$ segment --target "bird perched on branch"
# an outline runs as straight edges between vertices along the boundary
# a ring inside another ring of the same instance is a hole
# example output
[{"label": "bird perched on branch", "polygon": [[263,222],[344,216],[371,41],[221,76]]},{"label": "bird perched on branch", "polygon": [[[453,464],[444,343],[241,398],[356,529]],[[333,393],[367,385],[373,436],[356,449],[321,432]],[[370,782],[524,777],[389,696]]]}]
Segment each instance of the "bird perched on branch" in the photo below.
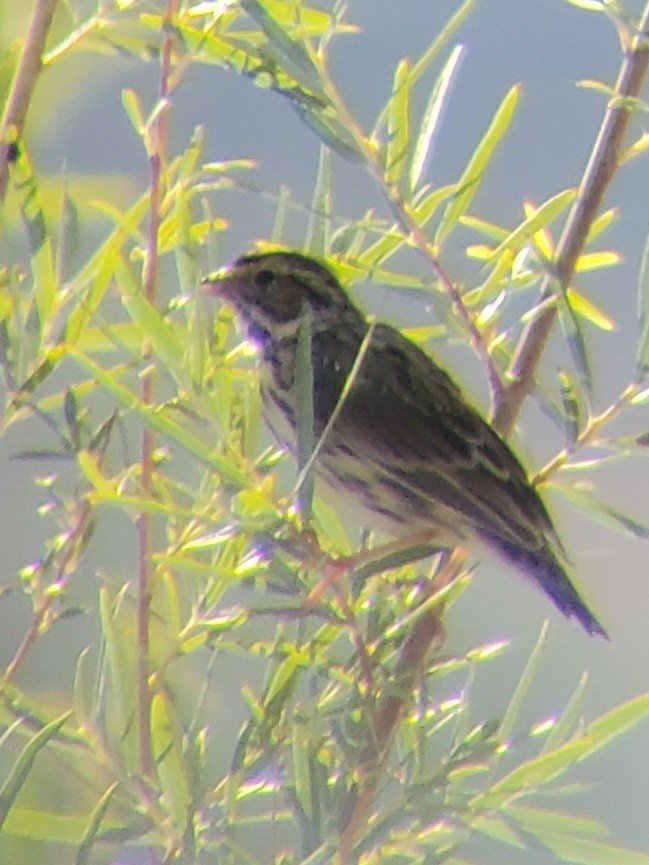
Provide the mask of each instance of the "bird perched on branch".
[{"label": "bird perched on branch", "polygon": [[296,369],[300,329],[308,316],[312,417],[315,475],[346,498],[364,517],[365,524],[399,539],[430,532],[431,543],[445,549],[479,542],[506,560],[541,588],[565,616],[576,618],[588,633],[607,637],[604,628],[583,601],[567,574],[564,550],[544,504],[511,448],[465,399],[455,382],[425,353],[390,325],[370,323],[351,301],[332,272],[319,261],[292,251],[247,254],[204,281],[204,289],[232,306],[260,353],[261,390],[265,419],[278,440],[296,456],[298,451],[298,373]]}]

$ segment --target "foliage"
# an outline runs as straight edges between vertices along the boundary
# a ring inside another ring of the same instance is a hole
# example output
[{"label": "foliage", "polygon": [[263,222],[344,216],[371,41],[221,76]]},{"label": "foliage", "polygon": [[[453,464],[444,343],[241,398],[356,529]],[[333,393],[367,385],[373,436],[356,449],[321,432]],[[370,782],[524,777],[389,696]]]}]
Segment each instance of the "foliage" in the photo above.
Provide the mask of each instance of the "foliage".
[{"label": "foliage", "polygon": [[[338,515],[315,500],[316,543],[277,479],[281,454],[260,448],[260,420],[250,348],[240,343],[227,310],[214,311],[196,289],[206,264],[218,261],[214,236],[229,229],[219,210],[220,195],[237,188],[253,166],[245,159],[206,163],[200,128],[178,155],[166,150],[172,99],[191,66],[218,65],[286,98],[323,145],[303,248],[330,258],[347,285],[366,280],[431,294],[450,334],[471,344],[485,368],[495,421],[506,435],[529,392],[510,387],[511,373],[535,376],[538,359],[521,372],[520,359],[532,344],[545,351],[537,322],[558,322],[573,363],[533,393],[565,434],[565,447],[537,474],[587,511],[643,538],[649,527],[595,498],[588,483],[574,484],[584,447],[597,446],[597,465],[646,452],[646,433],[615,437],[609,424],[645,403],[649,392],[648,253],[639,271],[641,322],[637,370],[619,398],[600,414],[590,408],[595,379],[587,348],[593,330],[609,333],[614,322],[583,290],[571,284],[572,273],[614,266],[619,256],[599,245],[615,214],[598,206],[581,225],[585,245],[565,264],[575,212],[592,191],[568,189],[526,207],[519,225],[502,226],[471,213],[472,202],[516,112],[521,88],[511,87],[454,183],[436,188],[426,181],[427,164],[461,54],[453,40],[476,2],[465,0],[419,58],[396,65],[392,91],[368,133],[352,115],[327,68],[332,42],[355,38],[340,1],[325,11],[296,0],[230,0],[178,5],[106,2],[87,16],[71,2],[61,12],[63,33],[44,55],[44,74],[80,51],[160,61],[160,100],[146,108],[135,89],[124,90],[123,107],[150,163],[149,188],[123,207],[105,199],[92,205],[112,226],[99,242],[83,232],[91,217],[63,182],[57,221],[19,123],[2,127],[12,192],[6,206],[6,245],[21,233],[26,259],[4,267],[0,288],[0,364],[4,378],[3,432],[46,430],[47,445],[23,447],[15,456],[47,468],[39,481],[47,501],[40,512],[54,528],[42,554],[22,569],[17,580],[33,606],[31,621],[4,674],[1,711],[6,770],[0,792],[0,823],[5,842],[30,841],[30,862],[38,845],[62,845],[66,862],[117,861],[118,850],[147,846],[157,862],[284,863],[466,862],[462,849],[469,838],[487,837],[519,850],[540,844],[562,862],[647,864],[649,855],[614,846],[600,822],[545,806],[543,797],[575,793],[574,768],[649,714],[648,695],[641,695],[587,723],[581,720],[585,681],[581,681],[560,715],[524,733],[520,715],[542,658],[545,630],[499,720],[476,720],[471,707],[471,683],[495,672],[506,644],[480,645],[455,656],[443,652],[443,613],[466,586],[453,558],[423,565],[399,560],[387,575],[378,565],[306,610],[302,603],[317,578],[318,556],[351,552],[358,540]],[[95,621],[100,644],[80,653],[65,712],[17,685],[17,674],[37,645],[76,614]],[[118,586],[105,567],[95,596],[82,609],[69,603],[70,591],[92,551],[93,531],[117,516],[133,529],[133,580]],[[388,215],[346,219],[334,212],[332,165],[334,159],[350,160],[376,180]],[[443,251],[455,242],[483,264],[477,284],[461,286],[440,262]],[[214,702],[240,701],[235,662],[250,669],[239,708],[246,722],[230,736]],[[636,26],[612,3],[574,2],[588,14],[607,14],[629,46]],[[46,764],[65,777],[66,800],[37,782]],[[638,105],[637,95],[617,92],[605,111],[624,118]],[[271,242],[281,244],[289,198],[279,195]],[[648,139],[643,135],[620,155],[619,164],[642,155]],[[410,335],[426,344],[441,333],[432,325]],[[420,118],[413,107],[421,92],[431,92]]]}]

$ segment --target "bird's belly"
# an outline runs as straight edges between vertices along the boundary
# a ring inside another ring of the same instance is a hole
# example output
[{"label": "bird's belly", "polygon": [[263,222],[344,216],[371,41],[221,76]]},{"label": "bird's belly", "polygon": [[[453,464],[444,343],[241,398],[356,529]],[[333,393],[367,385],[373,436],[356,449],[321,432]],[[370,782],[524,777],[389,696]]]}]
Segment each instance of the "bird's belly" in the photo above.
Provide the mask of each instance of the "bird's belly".
[{"label": "bird's belly", "polygon": [[[318,480],[317,491],[330,505],[360,526],[378,531],[388,536],[399,537],[425,529],[432,531],[439,546],[453,546],[464,541],[466,537],[465,526],[459,513],[404,484],[387,466],[365,458],[366,452],[362,441],[346,442],[337,434],[335,424],[325,440],[317,443],[318,455],[313,465]],[[296,458],[298,449],[293,421],[293,410],[289,392],[266,386],[262,379],[262,396],[265,419],[275,438]]]},{"label": "bird's belly", "polygon": [[321,482],[319,490],[324,498],[341,513],[349,516],[360,525],[375,530],[392,537],[400,537],[423,530],[430,531],[439,546],[453,546],[463,541],[465,537],[464,527],[458,513],[437,502],[419,495],[379,466],[366,463],[338,450],[334,453],[323,453],[316,464],[316,473]]}]

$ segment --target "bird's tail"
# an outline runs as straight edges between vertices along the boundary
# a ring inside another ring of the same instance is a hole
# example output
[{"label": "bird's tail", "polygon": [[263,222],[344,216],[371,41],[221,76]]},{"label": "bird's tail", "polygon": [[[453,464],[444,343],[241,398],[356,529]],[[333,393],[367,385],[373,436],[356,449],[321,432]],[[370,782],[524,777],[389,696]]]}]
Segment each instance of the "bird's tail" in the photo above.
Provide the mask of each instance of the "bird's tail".
[{"label": "bird's tail", "polygon": [[550,598],[561,612],[567,617],[574,617],[590,635],[597,635],[609,639],[608,634],[595,616],[588,608],[573,585],[554,551],[548,543],[537,552],[500,538],[489,537],[488,544],[508,561],[536,583]]}]

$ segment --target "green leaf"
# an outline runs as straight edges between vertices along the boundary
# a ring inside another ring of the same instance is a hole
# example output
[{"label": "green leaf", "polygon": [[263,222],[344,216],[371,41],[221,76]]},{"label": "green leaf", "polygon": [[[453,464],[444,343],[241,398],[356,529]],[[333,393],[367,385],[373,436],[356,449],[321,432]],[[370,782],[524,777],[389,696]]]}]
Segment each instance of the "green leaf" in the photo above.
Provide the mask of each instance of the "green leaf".
[{"label": "green leaf", "polygon": [[618,329],[615,321],[576,289],[569,287],[566,291],[568,302],[575,313],[600,329],[609,332]]},{"label": "green leaf", "polygon": [[[410,189],[415,190],[425,170],[431,155],[434,137],[437,131],[442,112],[450,90],[451,83],[458,69],[458,65],[464,50],[464,46],[456,46],[452,51],[448,59],[436,81],[424,111],[418,134],[414,144],[409,176]],[[411,73],[410,78],[412,83],[413,77]]]},{"label": "green leaf", "polygon": [[457,184],[451,184],[434,189],[430,192],[423,195],[413,208],[412,214],[419,227],[423,227],[427,224],[443,203],[454,196],[457,192],[459,188]]},{"label": "green leaf", "polygon": [[[196,235],[196,229],[203,226],[199,223],[192,224],[193,217],[192,210],[193,186],[203,153],[203,131],[199,128],[193,134],[190,143],[178,161],[177,170],[178,176],[177,193],[173,198],[175,214],[176,235],[173,249],[180,292],[188,294],[194,290],[199,280],[199,246],[200,240]],[[216,229],[215,220],[209,219],[205,225],[206,233]],[[200,336],[195,341],[200,341]]]},{"label": "green leaf", "polygon": [[539,669],[545,647],[548,625],[547,620],[542,627],[538,638],[529,658],[500,724],[497,735],[503,740],[508,740],[512,735],[524,703],[528,696]]},{"label": "green leaf", "polygon": [[143,194],[124,215],[105,206],[104,212],[115,217],[117,226],[102,245],[94,252],[69,283],[68,290],[75,297],[79,298],[78,306],[70,313],[67,321],[65,337],[68,343],[74,344],[78,340],[102,301],[110,285],[114,270],[114,255],[121,254],[123,247],[128,239],[134,236],[139,238],[140,224],[147,214],[149,206],[148,192]]},{"label": "green leaf", "polygon": [[151,743],[164,798],[164,804],[174,820],[176,827],[182,831],[186,828],[192,799],[191,788],[185,772],[186,764],[183,758],[183,733],[173,711],[173,703],[166,694],[159,692],[154,695],[151,704]]},{"label": "green leaf", "polygon": [[132,637],[133,619],[128,623],[128,616],[120,616],[127,584],[113,600],[107,589],[101,589],[99,597],[99,611],[103,637],[106,648],[106,660],[109,673],[107,691],[104,697],[110,706],[109,735],[120,746],[120,759],[130,773],[136,774],[140,768],[136,725],[134,724],[136,687],[135,680],[136,660],[135,643]]},{"label": "green leaf", "polygon": [[291,741],[292,748],[293,768],[295,783],[295,794],[302,809],[307,818],[311,819],[313,815],[313,791],[314,787],[310,772],[309,735],[309,727],[304,723],[294,720]]},{"label": "green leaf", "polygon": [[564,744],[573,733],[579,723],[582,716],[582,709],[584,696],[589,675],[585,672],[581,677],[573,693],[558,719],[551,727],[541,749],[542,754],[551,751]]},{"label": "green leaf", "polygon": [[277,198],[277,205],[270,238],[272,244],[281,244],[284,233],[287,211],[290,202],[291,194],[289,188],[285,185],[281,185],[279,191]]},{"label": "green leaf", "polygon": [[354,162],[364,159],[364,153],[353,135],[345,125],[341,122],[330,112],[324,112],[317,107],[303,104],[294,99],[291,94],[287,93],[292,102],[293,106],[303,120],[325,144],[345,159]]},{"label": "green leaf", "polygon": [[649,540],[649,524],[643,522],[622,512],[618,509],[604,503],[595,497],[590,490],[574,484],[568,485],[562,484],[559,488],[564,496],[580,507],[592,518],[596,519],[603,524],[618,531],[622,529],[631,536],[645,540]]},{"label": "green leaf", "polygon": [[605,11],[605,4],[600,0],[564,0],[569,4],[581,9],[594,12],[601,12]]},{"label": "green leaf", "polygon": [[500,808],[525,793],[532,793],[559,777],[578,762],[580,758],[588,753],[588,743],[582,738],[568,742],[559,748],[520,764],[501,780],[492,785],[488,791],[475,797],[471,802],[471,809],[482,812]]},{"label": "green leaf", "polygon": [[387,129],[387,142],[385,148],[385,182],[388,187],[398,188],[407,164],[410,142],[410,96],[409,63],[407,59],[403,59],[397,64],[394,75],[392,95],[389,102]]},{"label": "green leaf", "polygon": [[[513,250],[506,249],[504,253],[496,259],[486,280],[480,285],[463,295],[463,302],[467,307],[478,306],[497,299],[503,294],[504,284],[508,283],[515,257]],[[492,262],[492,255],[490,250],[484,257]]]},{"label": "green leaf", "polygon": [[644,133],[630,146],[626,149],[619,159],[619,165],[621,166],[637,156],[643,155],[649,148],[649,134]]},{"label": "green leaf", "polygon": [[590,818],[516,804],[510,804],[503,810],[510,817],[523,829],[530,832],[551,831],[567,835],[580,836],[604,836],[608,834],[606,827],[600,823]]},{"label": "green leaf", "polygon": [[581,380],[583,387],[588,395],[592,395],[593,387],[592,372],[588,352],[587,344],[580,320],[572,305],[569,290],[565,290],[559,285],[559,301],[558,308],[560,325],[566,341],[567,346]]},{"label": "green leaf", "polygon": [[116,256],[115,263],[115,275],[120,292],[122,302],[132,319],[141,329],[146,339],[150,341],[155,352],[172,373],[182,371],[185,350],[177,338],[172,327],[149,302],[145,297],[143,287],[121,256]]},{"label": "green leaf", "polygon": [[32,843],[36,841],[72,845],[76,846],[82,841],[88,822],[86,816],[78,816],[68,813],[54,813],[49,810],[43,810],[24,808],[14,808],[10,813],[2,830],[4,836],[10,835],[25,839]]},{"label": "green leaf", "polygon": [[575,265],[575,272],[583,273],[617,265],[622,259],[621,253],[605,250],[592,253],[585,253],[579,256]]},{"label": "green leaf", "polygon": [[277,707],[283,705],[293,691],[299,671],[304,667],[308,660],[306,652],[302,653],[291,651],[289,655],[277,666],[264,693],[264,708],[272,714],[277,712]]},{"label": "green leaf", "polygon": [[496,815],[481,815],[470,822],[473,829],[493,839],[510,846],[522,850],[526,849],[525,840],[508,821]]},{"label": "green leaf", "polygon": [[[412,89],[428,70],[441,52],[445,48],[477,4],[478,0],[465,0],[451,16],[443,27],[436,34],[433,40],[426,48],[421,55],[412,65],[410,76]],[[383,107],[375,125],[375,135],[379,131],[386,121],[389,103]]]},{"label": "green leaf", "polygon": [[589,724],[583,734],[553,750],[520,764],[501,780],[492,785],[488,791],[473,798],[470,803],[472,810],[482,811],[501,807],[523,793],[536,791],[562,775],[573,766],[596,753],[641,720],[649,716],[649,694],[644,694],[625,702]]},{"label": "green leaf", "polygon": [[319,71],[314,64],[308,52],[303,44],[294,40],[269,12],[266,4],[258,0],[241,0],[241,4],[247,14],[255,20],[270,41],[271,47],[270,54],[279,61],[288,73],[294,77],[296,81],[315,93],[322,99],[326,99]]},{"label": "green leaf", "polygon": [[171,419],[167,410],[163,411],[159,407],[143,403],[139,396],[116,380],[110,371],[105,370],[84,354],[73,348],[68,348],[67,353],[72,359],[92,374],[108,392],[112,394],[122,406],[137,413],[148,425],[170,439],[175,441],[200,460],[221,474],[223,478],[240,488],[248,486],[249,480],[241,463],[231,450],[225,456],[220,455],[185,428]]},{"label": "green leaf", "polygon": [[586,407],[583,404],[582,396],[572,376],[567,372],[559,369],[558,376],[560,386],[563,411],[562,418],[568,441],[572,444],[576,442],[581,429]]},{"label": "green leaf", "polygon": [[639,722],[649,717],[649,694],[645,693],[631,699],[615,707],[588,725],[585,732],[589,747],[580,759],[591,756],[606,746],[613,740],[628,731]]},{"label": "green leaf", "polygon": [[71,712],[68,711],[42,728],[28,743],[22,750],[12,767],[7,770],[0,792],[0,828],[2,827],[33,766],[35,759],[71,716]]},{"label": "green leaf", "polygon": [[58,287],[55,263],[54,245],[46,221],[35,176],[32,170],[23,142],[21,140],[18,158],[10,164],[10,175],[18,194],[20,211],[27,236],[34,295],[41,334],[49,327],[56,307]]},{"label": "green leaf", "polygon": [[475,231],[493,242],[498,244],[502,243],[510,234],[505,228],[478,217],[467,214],[461,217],[460,222],[463,226]]},{"label": "green leaf", "polygon": [[562,861],[579,865],[649,865],[649,854],[635,851],[588,838],[581,838],[550,831],[535,831],[529,831],[549,852]]},{"label": "green leaf", "polygon": [[[598,839],[607,834],[606,828],[596,821],[560,812],[509,804],[503,810],[510,820],[506,821],[496,817],[481,817],[472,824],[475,829],[519,849],[527,849],[540,844],[562,861],[587,865],[649,865],[649,855],[608,844]],[[511,825],[512,820],[522,832],[516,833]]]},{"label": "green leaf", "polygon": [[146,127],[146,122],[138,93],[131,89],[124,89],[122,92],[122,102],[125,112],[135,131],[141,138],[144,135]]},{"label": "green leaf", "polygon": [[611,208],[601,213],[591,224],[587,236],[585,245],[587,247],[599,236],[606,232],[606,231],[619,216],[619,208]]},{"label": "green leaf", "polygon": [[508,92],[498,109],[489,127],[469,161],[458,182],[460,191],[446,209],[435,236],[435,243],[438,247],[445,241],[455,228],[459,220],[466,212],[479,188],[485,172],[513,118],[520,94],[521,87],[515,86]]},{"label": "green leaf", "polygon": [[392,231],[387,233],[369,247],[357,257],[357,262],[360,266],[368,268],[370,272],[386,260],[404,246],[406,239],[396,226],[393,226]]},{"label": "green leaf", "polygon": [[493,252],[493,258],[497,258],[507,249],[519,250],[528,243],[535,233],[545,228],[561,214],[574,200],[576,196],[576,190],[568,189],[557,194],[540,206],[512,232],[507,236]]},{"label": "green leaf", "polygon": [[317,176],[312,197],[305,245],[305,249],[316,255],[325,256],[329,250],[329,236],[331,231],[332,211],[332,191],[331,154],[328,148],[322,146],[320,151]]},{"label": "green leaf", "polygon": [[76,204],[68,192],[67,184],[62,193],[59,222],[59,240],[56,258],[56,265],[57,281],[62,282],[66,281],[71,271],[71,265],[79,250],[79,216]]},{"label": "green leaf", "polygon": [[101,830],[105,814],[109,807],[116,791],[119,787],[119,782],[116,781],[111,784],[100,798],[90,817],[76,856],[75,865],[87,865],[90,861],[94,845],[97,840]]}]

